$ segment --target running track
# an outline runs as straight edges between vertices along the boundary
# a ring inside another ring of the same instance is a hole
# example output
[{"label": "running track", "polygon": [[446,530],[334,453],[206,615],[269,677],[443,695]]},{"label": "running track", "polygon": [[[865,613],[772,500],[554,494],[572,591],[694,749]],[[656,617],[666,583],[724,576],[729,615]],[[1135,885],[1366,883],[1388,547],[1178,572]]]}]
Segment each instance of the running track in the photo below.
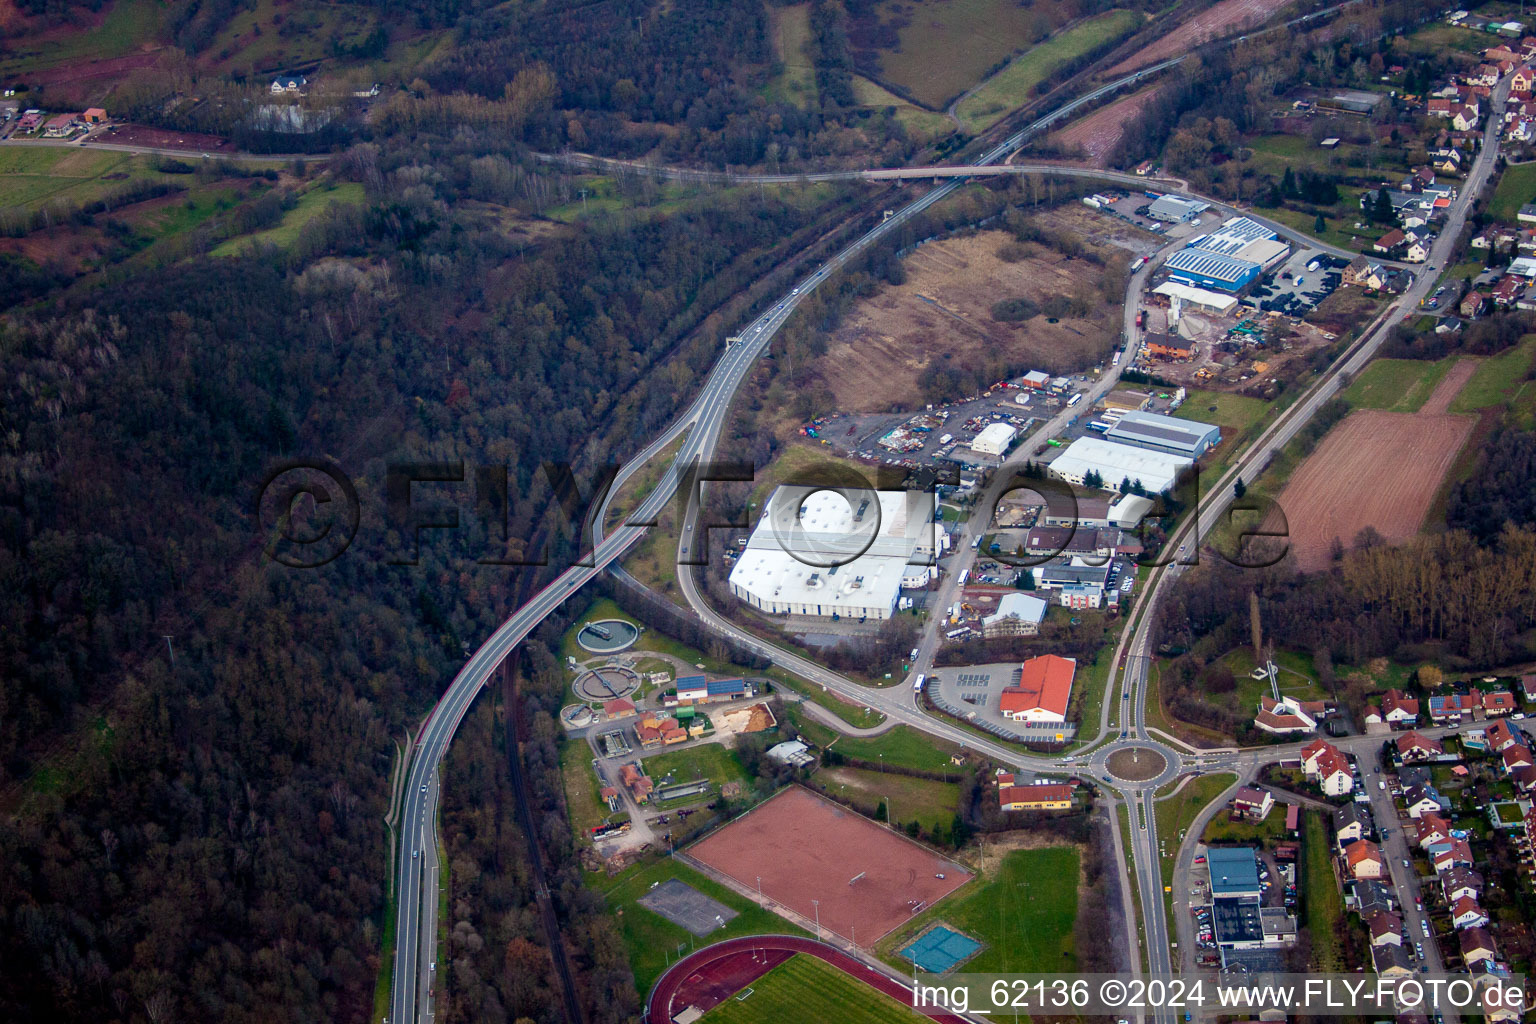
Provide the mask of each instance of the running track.
[{"label": "running track", "polygon": [[[757,950],[770,953],[764,972],[798,952],[818,958],[906,1006],[912,1006],[911,991],[907,985],[873,969],[835,947],[807,938],[774,935],[742,937],[723,941],[691,954],[668,969],[655,985],[647,1002],[646,1017],[648,1024],[673,1024],[673,1011],[683,1011],[692,1000],[679,1000],[677,1006],[672,1005],[682,991],[709,990],[716,974],[738,974],[739,955]],[[964,1018],[937,1010],[917,1010],[940,1024],[970,1024]],[[743,987],[753,979],[747,977],[737,988]]]}]

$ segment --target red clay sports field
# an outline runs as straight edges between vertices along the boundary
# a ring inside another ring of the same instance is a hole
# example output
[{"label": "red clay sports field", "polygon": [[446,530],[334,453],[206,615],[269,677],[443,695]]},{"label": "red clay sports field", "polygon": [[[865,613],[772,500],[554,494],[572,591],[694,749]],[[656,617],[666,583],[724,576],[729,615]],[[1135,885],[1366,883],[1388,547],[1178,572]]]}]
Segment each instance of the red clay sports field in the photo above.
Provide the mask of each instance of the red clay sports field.
[{"label": "red clay sports field", "polygon": [[792,786],[687,849],[686,856],[732,879],[744,892],[758,892],[809,921],[819,920],[820,928],[867,946],[971,879],[970,871],[893,831],[800,787]]},{"label": "red clay sports field", "polygon": [[[646,1004],[647,1024],[673,1024],[674,1016],[693,1006],[703,1014],[797,953],[812,955],[909,1007],[914,1002],[908,986],[874,970],[836,948],[811,939],[786,936],[751,936],[723,941],[692,954],[672,966],[657,982]],[[938,1010],[916,1009],[940,1024],[967,1024],[961,1017]]]}]

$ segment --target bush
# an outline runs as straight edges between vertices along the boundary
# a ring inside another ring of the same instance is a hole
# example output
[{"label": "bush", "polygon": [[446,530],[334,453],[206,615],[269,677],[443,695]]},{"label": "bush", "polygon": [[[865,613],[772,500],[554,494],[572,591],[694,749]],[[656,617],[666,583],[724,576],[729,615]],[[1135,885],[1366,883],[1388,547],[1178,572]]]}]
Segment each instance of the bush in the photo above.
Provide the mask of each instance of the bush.
[{"label": "bush", "polygon": [[1021,297],[1015,297],[1002,300],[993,304],[990,311],[992,318],[1000,322],[1010,323],[1024,321],[1038,315],[1039,309],[1028,299]]}]

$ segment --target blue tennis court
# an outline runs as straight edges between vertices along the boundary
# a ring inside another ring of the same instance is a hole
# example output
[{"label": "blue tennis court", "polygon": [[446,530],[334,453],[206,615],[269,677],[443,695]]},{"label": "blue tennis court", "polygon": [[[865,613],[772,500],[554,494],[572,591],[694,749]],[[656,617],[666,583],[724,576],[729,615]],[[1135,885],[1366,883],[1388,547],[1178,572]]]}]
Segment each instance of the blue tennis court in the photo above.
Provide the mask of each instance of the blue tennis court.
[{"label": "blue tennis court", "polygon": [[923,934],[899,952],[901,956],[907,959],[920,969],[932,973],[943,973],[976,954],[981,948],[981,943],[939,924]]}]

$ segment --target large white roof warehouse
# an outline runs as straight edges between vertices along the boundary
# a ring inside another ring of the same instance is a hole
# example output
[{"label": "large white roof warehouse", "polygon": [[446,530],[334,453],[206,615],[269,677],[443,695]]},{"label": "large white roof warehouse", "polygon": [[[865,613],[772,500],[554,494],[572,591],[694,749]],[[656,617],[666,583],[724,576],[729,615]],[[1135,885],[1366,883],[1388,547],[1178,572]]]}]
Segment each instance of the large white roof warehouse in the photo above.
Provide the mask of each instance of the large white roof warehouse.
[{"label": "large white roof warehouse", "polygon": [[1123,480],[1138,481],[1149,495],[1171,488],[1181,470],[1193,464],[1193,459],[1169,453],[1120,444],[1094,437],[1084,437],[1075,441],[1048,467],[1052,475],[1080,487],[1090,472],[1098,472],[1106,489],[1118,489]]},{"label": "large white roof warehouse", "polygon": [[[828,490],[809,492],[805,487],[781,486],[773,492],[728,580],[736,597],[768,613],[831,617],[887,619],[892,614],[902,585],[921,586],[933,577],[941,525],[934,522],[934,495],[915,491],[853,492],[854,508],[840,492]],[[843,565],[831,564],[857,555]]]}]

